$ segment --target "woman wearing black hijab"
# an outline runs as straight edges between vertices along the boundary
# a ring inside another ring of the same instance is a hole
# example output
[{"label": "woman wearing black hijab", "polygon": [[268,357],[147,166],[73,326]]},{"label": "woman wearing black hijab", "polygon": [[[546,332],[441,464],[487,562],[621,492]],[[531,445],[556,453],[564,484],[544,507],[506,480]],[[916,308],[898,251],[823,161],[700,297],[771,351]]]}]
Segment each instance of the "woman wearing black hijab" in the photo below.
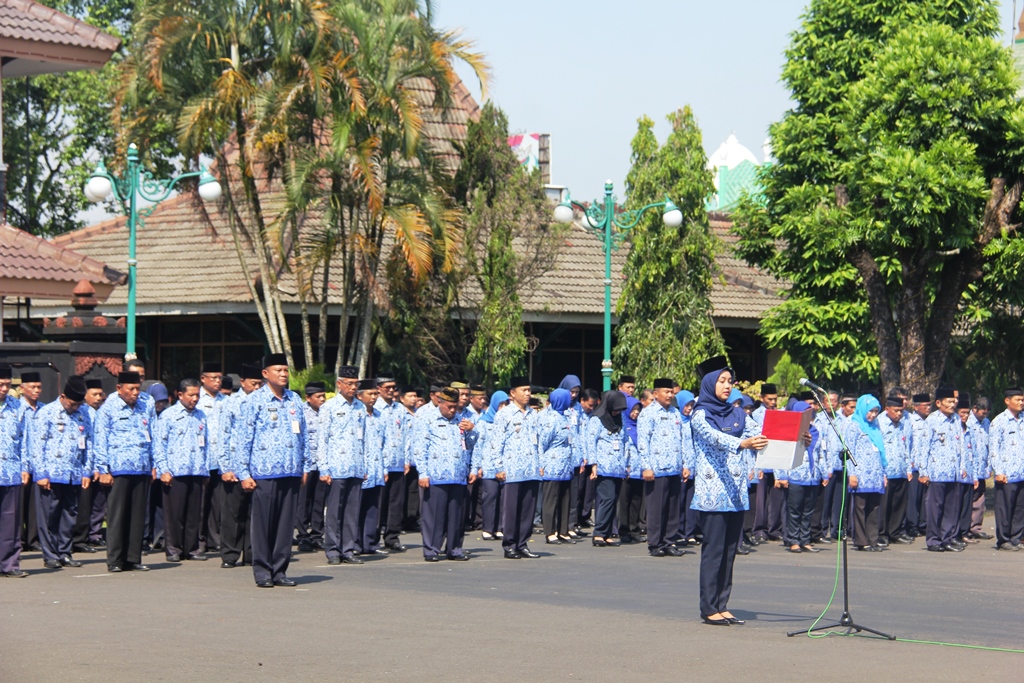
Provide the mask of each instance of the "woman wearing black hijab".
[{"label": "woman wearing black hijab", "polygon": [[592,540],[594,546],[602,547],[615,544],[610,541],[616,504],[623,479],[628,476],[630,465],[638,463],[638,456],[632,441],[623,427],[622,413],[626,407],[626,396],[620,392],[612,390],[605,393],[598,408],[594,412],[592,418],[587,422],[585,435],[587,451],[590,455],[589,463],[594,466],[590,477],[596,480],[596,517]]},{"label": "woman wearing black hijab", "polygon": [[722,360],[717,369],[710,370],[703,376],[699,398],[694,409],[691,422],[695,454],[695,489],[691,508],[701,512],[701,524],[704,532],[700,571],[700,611],[703,621],[708,624],[725,626],[745,623],[728,612],[727,604],[731,591],[734,560],[742,528],[744,511],[749,507],[748,489],[751,449],[760,449],[767,445],[767,439],[759,434],[761,428],[740,408],[727,401],[733,385],[733,373]]}]

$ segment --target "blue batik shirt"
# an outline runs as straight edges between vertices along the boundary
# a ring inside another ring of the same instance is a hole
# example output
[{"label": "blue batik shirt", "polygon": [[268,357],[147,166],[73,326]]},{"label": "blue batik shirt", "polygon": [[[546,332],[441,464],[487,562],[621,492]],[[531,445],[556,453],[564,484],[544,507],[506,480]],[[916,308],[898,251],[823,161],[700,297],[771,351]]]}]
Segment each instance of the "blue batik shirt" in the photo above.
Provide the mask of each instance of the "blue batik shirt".
[{"label": "blue batik shirt", "polygon": [[319,412],[311,407],[308,402],[304,402],[304,414],[306,422],[306,437],[310,454],[313,470],[316,471],[319,463],[318,453],[319,441]]},{"label": "blue batik shirt", "polygon": [[39,409],[32,420],[26,422],[25,436],[29,444],[27,450],[30,455],[30,470],[34,480],[48,479],[52,484],[81,484],[82,479],[92,475],[92,463],[89,453],[93,436],[92,425],[87,408],[84,404],[69,414],[58,399]]},{"label": "blue batik shirt", "polygon": [[1005,475],[1009,483],[1024,481],[1024,412],[1019,413],[1015,418],[1010,410],[1004,410],[992,420],[989,431],[990,443],[989,452],[991,468],[994,475]]},{"label": "blue batik shirt", "polygon": [[235,465],[235,443],[233,434],[239,419],[242,403],[248,396],[243,389],[230,396],[222,406],[218,422],[218,427],[222,444],[218,468],[222,473],[233,472]]},{"label": "blue batik shirt", "polygon": [[230,397],[218,392],[212,395],[207,392],[205,388],[200,387],[200,398],[196,407],[204,413],[207,424],[207,450],[209,454],[209,463],[211,471],[219,469],[219,463],[221,459],[224,446],[221,436],[222,431],[219,426],[220,414]]},{"label": "blue batik shirt", "polygon": [[566,418],[573,435],[572,443],[573,459],[573,467],[577,469],[583,465],[586,457],[583,441],[584,426],[589,417],[583,410],[578,402],[574,402],[562,413]]},{"label": "blue batik shirt", "polygon": [[540,480],[539,442],[537,429],[538,423],[538,413],[529,407],[522,411],[513,401],[495,415],[493,424],[494,450],[494,467],[497,472],[505,472],[505,483]]},{"label": "blue batik shirt", "polygon": [[155,430],[154,455],[155,467],[158,477],[168,473],[173,477],[197,476],[208,477],[212,469],[216,469],[212,462],[212,455],[209,448],[209,424],[204,411],[197,407],[191,411],[186,410],[182,403],[178,402],[163,411],[157,420]]},{"label": "blue batik shirt", "polygon": [[568,419],[565,415],[556,411],[549,406],[539,413],[538,426],[540,453],[540,466],[543,471],[542,479],[546,481],[566,481],[572,479],[574,468],[574,449],[573,445],[575,437]]},{"label": "blue batik shirt", "polygon": [[384,458],[386,447],[386,426],[381,412],[374,407],[372,414],[366,413],[364,432],[364,450],[366,477],[361,485],[363,489],[384,486],[386,473]]},{"label": "blue batik shirt", "polygon": [[411,428],[410,421],[413,417],[399,401],[388,403],[382,398],[378,398],[374,407],[379,411],[384,428],[384,451],[383,458],[386,471],[402,473],[407,463],[406,452],[406,445],[408,432]]},{"label": "blue batik shirt", "polygon": [[825,442],[819,431],[819,436],[815,442],[813,449],[806,448],[800,465],[796,468],[785,470],[775,470],[774,475],[776,480],[787,481],[792,485],[813,486],[820,485],[823,479],[823,474],[831,475],[832,471],[825,450]]},{"label": "blue batik shirt", "polygon": [[30,472],[30,464],[24,444],[24,426],[20,401],[9,394],[0,405],[0,486],[22,486],[22,480],[21,474]]},{"label": "blue batik shirt", "polygon": [[905,416],[895,423],[883,412],[876,418],[884,439],[886,456],[885,474],[888,479],[904,479],[912,473],[913,429]]},{"label": "blue batik shirt", "polygon": [[683,422],[681,412],[675,407],[664,408],[656,401],[641,411],[637,423],[639,466],[640,471],[653,470],[655,477],[672,476],[680,476],[685,465],[685,452]]},{"label": "blue batik shirt", "polygon": [[455,484],[467,484],[471,463],[470,454],[467,450],[456,418],[447,419],[436,409],[422,417],[418,414],[413,423],[411,442],[412,457],[417,466],[419,480],[429,480],[430,485]]},{"label": "blue batik shirt", "polygon": [[595,465],[599,476],[618,478],[627,478],[632,470],[639,467],[639,457],[631,439],[623,428],[613,433],[609,431],[598,417],[594,417],[587,422],[585,436],[589,457],[588,464]]},{"label": "blue batik shirt", "polygon": [[497,476],[495,450],[496,439],[493,438],[494,432],[492,424],[482,420],[475,425],[479,433],[476,446],[471,456],[471,471],[480,473],[481,478],[493,479]]},{"label": "blue batik shirt", "polygon": [[479,433],[475,428],[480,416],[468,406],[465,408],[457,411],[455,418],[456,422],[460,424],[463,419],[468,420],[474,424],[474,428],[463,432],[463,437],[466,443],[467,449],[472,453],[479,439]]},{"label": "blue batik shirt", "polygon": [[973,433],[974,455],[973,470],[974,478],[978,480],[985,480],[992,474],[990,462],[989,449],[990,442],[989,435],[990,422],[987,417],[980,422],[972,411],[968,419],[968,429]]},{"label": "blue batik shirt", "polygon": [[153,468],[153,432],[156,417],[152,402],[145,402],[140,398],[130,407],[116,392],[104,404],[98,412],[96,422],[93,426],[94,440],[93,462],[96,473],[116,476],[135,475],[151,475]]},{"label": "blue batik shirt", "polygon": [[355,478],[362,479],[366,477],[364,444],[365,426],[367,414],[366,406],[356,397],[350,402],[339,394],[325,402],[320,410],[318,455],[320,462],[319,469],[321,476],[329,476],[333,479]]},{"label": "blue batik shirt", "polygon": [[745,415],[742,435],[738,437],[721,431],[708,423],[703,409],[694,409],[690,424],[692,430],[695,453],[694,484],[694,494],[690,509],[711,512],[733,512],[744,511],[749,508],[749,497],[748,488],[751,466],[754,456],[750,450],[740,448],[740,442],[761,433],[756,421]]},{"label": "blue batik shirt", "polygon": [[[39,410],[46,405],[43,401],[37,401],[36,406],[33,408],[26,398],[23,396],[18,399],[19,413],[19,419],[22,423],[24,432],[26,436],[31,422],[37,415]],[[28,451],[29,443],[27,438],[23,438],[22,443],[23,457],[27,460],[31,460],[31,455]]]},{"label": "blue batik shirt", "polygon": [[242,402],[240,413],[232,432],[232,439],[235,451],[234,464],[231,470],[241,482],[251,477],[257,480],[290,477],[300,477],[312,469],[308,446],[303,402],[295,392],[285,388],[281,398],[276,397],[268,384],[250,394]]},{"label": "blue batik shirt", "polygon": [[935,411],[924,422],[924,437],[921,444],[915,444],[915,460],[918,464],[920,475],[928,477],[932,482],[963,482],[963,473],[967,470],[964,443],[964,433],[959,416],[955,413],[947,417],[940,411]]},{"label": "blue batik shirt", "polygon": [[848,476],[857,476],[858,480],[857,488],[848,487],[850,491],[862,494],[871,493],[884,493],[887,479],[886,472],[882,462],[882,455],[868,436],[850,419],[851,427],[847,429],[845,437],[853,455],[856,465],[851,461],[848,465]]}]

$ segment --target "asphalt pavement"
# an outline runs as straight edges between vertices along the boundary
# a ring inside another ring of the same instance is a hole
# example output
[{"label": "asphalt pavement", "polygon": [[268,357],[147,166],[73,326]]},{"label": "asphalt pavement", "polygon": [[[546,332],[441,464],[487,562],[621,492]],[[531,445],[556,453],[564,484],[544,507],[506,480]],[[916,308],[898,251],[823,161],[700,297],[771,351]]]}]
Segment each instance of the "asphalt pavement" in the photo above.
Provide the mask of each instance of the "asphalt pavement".
[{"label": "asphalt pavement", "polygon": [[[531,545],[541,559],[505,560],[497,543],[481,541],[479,532],[467,535],[466,546],[474,556],[470,562],[423,563],[417,534],[403,536],[409,552],[356,565],[328,566],[322,553],[295,555],[289,574],[300,584],[295,588],[256,589],[250,568],[220,569],[218,560],[168,564],[160,553],[147,556],[152,572],[107,574],[103,554],[77,555],[86,564],[79,569],[45,570],[38,552],[22,556],[29,578],[0,580],[0,681],[307,681],[507,681],[746,680],[769,681],[957,681],[992,676],[991,681],[1024,681],[1024,654],[856,637],[786,637],[787,631],[808,628],[828,603],[836,575],[836,545],[819,554],[791,554],[772,543],[737,561],[730,611],[748,621],[745,626],[709,627],[698,621],[698,554],[651,559],[642,544],[600,549],[589,545],[551,546],[535,535]],[[1024,650],[1024,553],[996,552],[993,542],[983,542],[962,553],[926,553],[920,538],[913,546],[896,546],[883,553],[850,553],[851,614],[858,623],[907,639]],[[825,620],[837,620],[843,606],[841,585]]]}]

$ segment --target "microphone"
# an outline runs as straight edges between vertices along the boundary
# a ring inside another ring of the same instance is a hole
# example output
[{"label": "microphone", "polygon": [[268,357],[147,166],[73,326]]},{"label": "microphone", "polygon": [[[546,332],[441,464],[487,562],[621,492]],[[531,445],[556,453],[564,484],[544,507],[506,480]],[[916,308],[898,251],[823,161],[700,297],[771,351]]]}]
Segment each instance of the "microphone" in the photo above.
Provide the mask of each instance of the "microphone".
[{"label": "microphone", "polygon": [[810,388],[822,393],[826,393],[826,390],[806,378],[801,378],[798,383],[802,386],[810,387]]}]

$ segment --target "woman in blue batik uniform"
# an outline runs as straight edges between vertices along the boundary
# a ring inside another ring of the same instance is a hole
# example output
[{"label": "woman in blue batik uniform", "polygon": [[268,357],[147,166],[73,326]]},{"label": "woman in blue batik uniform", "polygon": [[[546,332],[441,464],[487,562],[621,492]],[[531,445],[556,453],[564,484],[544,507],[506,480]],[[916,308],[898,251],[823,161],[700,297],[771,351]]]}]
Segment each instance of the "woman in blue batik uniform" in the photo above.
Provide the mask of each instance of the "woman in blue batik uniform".
[{"label": "woman in blue batik uniform", "polygon": [[862,551],[883,551],[883,547],[878,544],[878,517],[881,498],[887,484],[884,439],[876,418],[881,410],[880,402],[872,395],[866,394],[858,398],[855,412],[850,420],[846,435],[853,457],[849,463],[848,480],[853,506],[853,532],[855,549]]},{"label": "woman in blue batik uniform", "polygon": [[576,543],[568,534],[570,489],[574,473],[574,436],[569,420],[564,414],[570,406],[571,394],[567,389],[556,389],[549,396],[550,406],[540,413],[539,434],[542,486],[542,518],[546,542],[550,544]]},{"label": "woman in blue batik uniform", "polygon": [[760,435],[758,424],[741,409],[727,401],[734,381],[731,368],[720,367],[703,375],[698,400],[693,411],[691,423],[695,454],[695,487],[692,508],[702,512],[703,543],[701,553],[700,580],[700,615],[706,624],[725,626],[744,623],[726,609],[731,590],[734,560],[742,529],[744,512],[749,506],[748,489],[749,472],[746,449],[759,449],[767,446],[767,439]]},{"label": "woman in blue batik uniform", "polygon": [[594,468],[590,476],[596,481],[595,525],[592,540],[593,546],[602,547],[619,544],[611,541],[613,518],[622,483],[629,472],[631,460],[635,460],[635,447],[623,427],[623,412],[626,408],[626,396],[620,392],[613,390],[605,393],[592,418],[587,422],[585,435],[590,461]]}]

